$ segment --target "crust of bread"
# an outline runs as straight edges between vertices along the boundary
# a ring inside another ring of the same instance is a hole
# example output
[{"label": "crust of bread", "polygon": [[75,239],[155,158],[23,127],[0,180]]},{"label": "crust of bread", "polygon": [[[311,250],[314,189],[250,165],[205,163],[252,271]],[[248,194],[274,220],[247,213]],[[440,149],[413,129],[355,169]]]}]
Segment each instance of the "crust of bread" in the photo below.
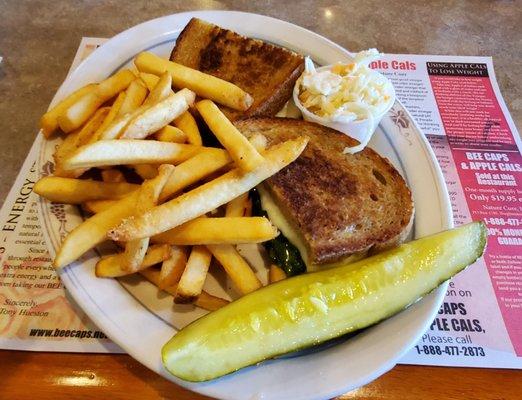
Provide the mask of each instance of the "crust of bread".
[{"label": "crust of bread", "polygon": [[304,69],[304,60],[302,56],[289,50],[259,40],[247,38],[236,33],[193,17],[181,33],[171,54],[171,60],[231,82],[242,88],[254,98],[253,104],[246,112],[242,112],[219,106],[229,119],[234,120],[255,116],[273,116],[279,112],[291,96],[294,85]]},{"label": "crust of bread", "polygon": [[341,153],[345,147],[355,146],[358,142],[334,130],[311,122],[282,118],[251,118],[235,122],[236,126],[246,137],[260,132],[267,138],[269,146],[290,138],[303,135],[310,139],[308,146],[297,160],[265,182],[264,186],[270,191],[273,199],[302,238],[307,247],[310,264],[327,264],[337,262],[352,254],[368,251],[374,253],[397,245],[405,240],[413,225],[414,207],[411,193],[403,178],[390,162],[368,147],[355,155]]}]

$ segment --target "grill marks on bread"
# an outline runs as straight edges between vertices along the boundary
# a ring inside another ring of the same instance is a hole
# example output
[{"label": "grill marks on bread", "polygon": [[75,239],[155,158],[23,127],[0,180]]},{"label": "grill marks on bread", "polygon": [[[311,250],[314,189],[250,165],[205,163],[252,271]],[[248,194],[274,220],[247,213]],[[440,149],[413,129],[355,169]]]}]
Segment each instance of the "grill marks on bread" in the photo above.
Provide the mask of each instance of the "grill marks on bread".
[{"label": "grill marks on bread", "polygon": [[292,137],[304,135],[310,138],[308,146],[296,161],[269,179],[264,184],[289,221],[301,234],[307,246],[311,263],[316,264],[336,262],[352,254],[367,251],[371,249],[380,250],[401,243],[406,237],[413,221],[413,204],[411,194],[402,177],[388,161],[369,148],[353,155],[342,154],[343,147],[356,145],[356,141],[334,130],[309,122],[278,118],[255,118],[237,122],[235,126],[247,136],[256,133],[262,133],[267,137],[269,146]]},{"label": "grill marks on bread", "polygon": [[304,69],[304,60],[302,56],[283,48],[269,44],[259,40],[247,38],[236,33],[198,19],[193,17],[179,36],[171,56],[171,60],[231,82],[235,84],[254,97],[254,104],[245,112],[240,112],[224,107],[220,107],[229,118],[234,120],[245,117],[263,115],[271,116],[277,113],[291,96],[294,84]]}]

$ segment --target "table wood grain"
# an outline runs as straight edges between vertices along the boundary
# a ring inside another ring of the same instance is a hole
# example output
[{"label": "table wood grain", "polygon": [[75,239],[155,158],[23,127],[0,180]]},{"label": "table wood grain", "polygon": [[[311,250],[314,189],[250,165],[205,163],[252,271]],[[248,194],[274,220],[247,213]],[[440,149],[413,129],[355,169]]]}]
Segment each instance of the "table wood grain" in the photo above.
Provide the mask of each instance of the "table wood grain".
[{"label": "table wood grain", "polygon": [[[196,394],[172,383],[149,370],[127,355],[44,353],[13,351],[0,351],[0,399],[32,400],[89,399],[121,399],[132,400],[153,399],[202,400],[211,398]],[[357,399],[417,400],[421,399],[458,400],[472,399],[477,400],[520,400],[522,396],[522,371],[513,370],[434,367],[399,365],[370,384],[340,396],[339,400]]]}]

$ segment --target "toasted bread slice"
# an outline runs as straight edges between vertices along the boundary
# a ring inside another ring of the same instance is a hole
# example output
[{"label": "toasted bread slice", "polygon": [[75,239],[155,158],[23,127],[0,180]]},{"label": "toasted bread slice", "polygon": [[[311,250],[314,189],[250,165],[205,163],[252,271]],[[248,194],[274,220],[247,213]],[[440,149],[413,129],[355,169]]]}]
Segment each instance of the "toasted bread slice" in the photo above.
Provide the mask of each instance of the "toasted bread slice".
[{"label": "toasted bread slice", "polygon": [[251,95],[254,99],[253,105],[245,112],[237,111],[224,107],[220,107],[230,120],[235,120],[245,117],[265,115],[272,116],[279,112],[291,96],[295,82],[301,74],[304,68],[304,60],[302,56],[286,49],[242,36],[234,32],[193,17],[181,33],[171,54],[171,60],[184,65],[215,76],[235,84]]},{"label": "toasted bread slice", "polygon": [[[264,183],[264,190],[268,192],[286,220],[299,235],[306,248],[305,262],[309,268],[313,265],[337,263],[352,255],[360,255],[370,251],[379,251],[401,243],[407,236],[412,226],[414,211],[411,193],[400,173],[384,158],[368,147],[353,155],[341,153],[345,147],[357,145],[356,141],[332,129],[310,122],[281,118],[252,118],[235,122],[236,127],[247,137],[261,133],[266,137],[269,146],[296,136],[305,135],[310,139],[306,149],[297,160]],[[302,249],[289,237],[290,242]],[[284,234],[285,228],[278,226]]]}]

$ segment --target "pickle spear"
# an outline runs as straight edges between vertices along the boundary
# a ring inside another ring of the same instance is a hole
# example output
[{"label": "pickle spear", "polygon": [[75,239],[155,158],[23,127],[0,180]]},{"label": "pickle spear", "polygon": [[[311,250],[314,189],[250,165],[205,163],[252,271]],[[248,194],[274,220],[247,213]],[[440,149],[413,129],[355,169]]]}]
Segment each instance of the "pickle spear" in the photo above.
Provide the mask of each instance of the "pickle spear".
[{"label": "pickle spear", "polygon": [[332,338],[370,326],[401,311],[482,256],[486,243],[486,228],[482,222],[474,222],[463,226],[414,241],[355,263],[323,271],[293,277],[265,287],[249,294],[232,303],[197,320],[178,332],[162,349],[162,359],[167,370],[174,375],[188,381],[204,381],[216,378],[278,355],[321,343]]}]

